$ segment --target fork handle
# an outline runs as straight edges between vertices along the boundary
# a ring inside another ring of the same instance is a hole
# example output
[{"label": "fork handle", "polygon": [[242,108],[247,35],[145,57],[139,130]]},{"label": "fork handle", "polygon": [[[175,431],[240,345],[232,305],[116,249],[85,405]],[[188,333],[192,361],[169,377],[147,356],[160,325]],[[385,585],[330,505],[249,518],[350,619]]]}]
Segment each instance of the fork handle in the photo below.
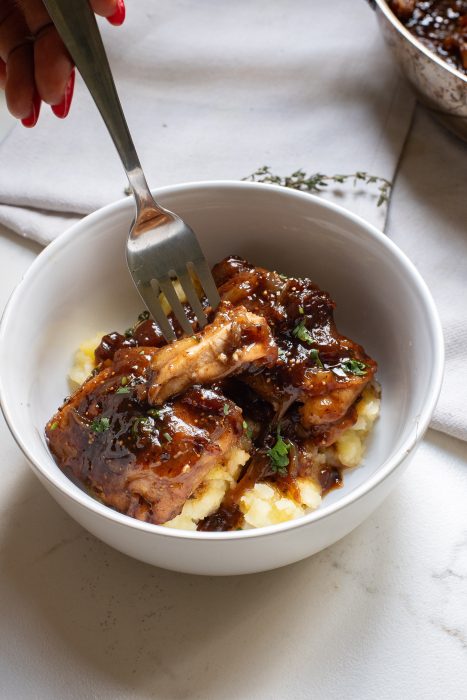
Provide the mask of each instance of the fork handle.
[{"label": "fork handle", "polygon": [[138,216],[147,209],[163,213],[165,212],[154,200],[149,189],[124,116],[95,16],[90,7],[88,0],[43,0],[46,8],[99,110],[118,152],[135,197]]}]

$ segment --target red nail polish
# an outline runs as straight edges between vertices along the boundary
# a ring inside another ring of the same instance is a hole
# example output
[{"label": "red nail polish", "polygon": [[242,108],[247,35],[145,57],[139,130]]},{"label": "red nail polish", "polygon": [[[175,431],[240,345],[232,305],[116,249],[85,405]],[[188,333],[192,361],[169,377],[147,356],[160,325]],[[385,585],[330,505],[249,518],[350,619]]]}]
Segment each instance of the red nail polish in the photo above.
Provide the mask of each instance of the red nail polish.
[{"label": "red nail polish", "polygon": [[124,0],[118,0],[116,9],[114,13],[107,18],[109,23],[115,26],[119,26],[124,23],[125,17],[125,7]]},{"label": "red nail polish", "polygon": [[33,105],[32,110],[29,116],[21,120],[21,122],[25,127],[30,128],[34,127],[38,120],[40,112],[42,102],[40,96],[36,90],[33,97]]},{"label": "red nail polish", "polygon": [[74,90],[75,78],[75,69],[73,68],[66,86],[64,96],[61,102],[56,105],[52,105],[51,108],[54,114],[59,118],[63,119],[68,115],[70,108]]}]

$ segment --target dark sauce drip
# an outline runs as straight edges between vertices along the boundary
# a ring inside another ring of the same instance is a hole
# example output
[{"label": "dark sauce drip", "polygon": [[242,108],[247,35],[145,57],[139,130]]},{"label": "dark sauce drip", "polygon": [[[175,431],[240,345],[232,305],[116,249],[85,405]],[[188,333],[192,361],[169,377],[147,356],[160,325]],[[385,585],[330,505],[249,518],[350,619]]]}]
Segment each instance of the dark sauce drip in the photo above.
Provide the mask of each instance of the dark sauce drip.
[{"label": "dark sauce drip", "polygon": [[113,332],[103,336],[99,345],[95,351],[95,360],[98,365],[107,361],[112,361],[116,352],[125,347],[133,347],[137,344],[134,339],[121,334],[117,332]]},{"label": "dark sauce drip", "polygon": [[319,475],[319,481],[324,495],[335,488],[340,488],[343,484],[342,474],[340,470],[336,467],[328,467],[328,468],[320,470]]}]

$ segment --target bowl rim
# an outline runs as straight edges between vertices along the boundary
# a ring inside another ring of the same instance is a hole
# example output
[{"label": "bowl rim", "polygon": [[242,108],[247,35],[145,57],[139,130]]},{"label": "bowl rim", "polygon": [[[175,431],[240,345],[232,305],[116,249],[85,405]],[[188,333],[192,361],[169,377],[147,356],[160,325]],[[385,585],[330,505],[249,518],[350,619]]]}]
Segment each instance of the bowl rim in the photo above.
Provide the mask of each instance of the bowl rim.
[{"label": "bowl rim", "polygon": [[[330,517],[354,504],[386,479],[408,456],[417,445],[427,429],[441,389],[444,365],[444,343],[441,323],[431,293],[417,269],[402,250],[382,232],[359,216],[339,205],[312,194],[280,186],[246,181],[224,180],[212,180],[177,184],[153,189],[155,199],[185,192],[192,194],[201,191],[237,189],[264,190],[275,196],[288,197],[302,202],[310,201],[330,213],[335,213],[357,225],[369,239],[375,239],[395,257],[423,301],[427,312],[426,317],[433,342],[433,365],[426,398],[416,424],[396,453],[380,464],[375,473],[349,493],[328,506],[324,505],[314,511],[294,520],[250,530],[219,532],[202,532],[176,529],[144,522],[118,512],[96,500],[82,490],[70,480],[66,488],[50,473],[50,469],[42,466],[42,461],[17,429],[9,405],[7,392],[0,372],[0,405],[6,422],[16,442],[34,470],[57,491],[69,500],[107,521],[152,535],[185,540],[203,541],[214,540],[237,541],[246,539],[266,537],[307,526],[314,522]],[[28,284],[56,253],[63,249],[80,231],[110,215],[132,207],[132,198],[127,197],[109,204],[86,216],[66,230],[40,252],[12,293],[4,309],[0,323],[0,363],[8,338],[7,329],[15,315],[15,308]]]},{"label": "bowl rim", "polygon": [[400,34],[419,51],[441,68],[446,70],[454,76],[462,80],[462,82],[467,83],[467,76],[460,71],[444,61],[428,48],[404,26],[389,6],[386,0],[370,0],[370,4],[377,7],[385,17]]}]

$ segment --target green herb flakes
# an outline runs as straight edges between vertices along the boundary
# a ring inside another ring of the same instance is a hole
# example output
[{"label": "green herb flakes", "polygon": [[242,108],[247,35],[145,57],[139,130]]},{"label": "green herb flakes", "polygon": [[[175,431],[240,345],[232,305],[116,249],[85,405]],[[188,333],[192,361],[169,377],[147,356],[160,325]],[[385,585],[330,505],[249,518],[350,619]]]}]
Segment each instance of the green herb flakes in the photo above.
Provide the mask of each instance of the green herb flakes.
[{"label": "green herb flakes", "polygon": [[269,456],[274,471],[284,477],[288,473],[289,457],[290,444],[284,441],[280,433],[280,426],[277,431],[277,437],[276,442],[272,448],[267,451],[267,455]]},{"label": "green herb flakes", "polygon": [[243,429],[248,439],[251,439],[252,437],[253,431],[251,427],[249,427],[248,423],[245,421],[243,421],[242,424]]},{"label": "green herb flakes", "polygon": [[366,364],[360,361],[354,359],[350,359],[341,363],[342,368],[347,372],[353,374],[357,376],[363,376],[366,374],[367,366]]},{"label": "green herb flakes", "polygon": [[115,393],[118,394],[129,394],[130,392],[130,388],[126,386],[120,386]]},{"label": "green herb flakes", "polygon": [[90,429],[97,433],[102,433],[108,430],[110,426],[110,419],[107,417],[100,417],[95,419],[91,422]]},{"label": "green herb flakes", "polygon": [[139,416],[133,422],[131,430],[134,437],[138,437],[139,433],[139,428],[140,426],[147,431],[147,430],[152,428],[153,422],[150,417],[144,416]]},{"label": "green herb flakes", "polygon": [[50,431],[51,431],[55,430],[58,426],[58,421],[53,422],[50,426]]},{"label": "green herb flakes", "polygon": [[302,316],[305,312],[304,313],[304,308],[303,306],[299,306],[298,309],[299,312]]},{"label": "green herb flakes", "polygon": [[309,352],[311,358],[314,360],[318,367],[323,368],[324,366],[320,358],[318,350],[316,348],[312,348]]},{"label": "green herb flakes", "polygon": [[152,418],[159,419],[161,418],[161,413],[158,409],[152,408],[147,411],[148,415],[152,417]]},{"label": "green herb flakes", "polygon": [[313,338],[310,333],[306,327],[305,323],[305,319],[301,319],[299,323],[295,327],[292,332],[292,335],[302,341],[308,344],[313,344],[314,342]]},{"label": "green herb flakes", "polygon": [[172,438],[169,433],[165,432],[164,431],[163,436],[167,442],[172,442]]},{"label": "green herb flakes", "polygon": [[230,409],[228,404],[226,403],[224,403],[223,408],[223,413],[225,416],[229,414]]}]

